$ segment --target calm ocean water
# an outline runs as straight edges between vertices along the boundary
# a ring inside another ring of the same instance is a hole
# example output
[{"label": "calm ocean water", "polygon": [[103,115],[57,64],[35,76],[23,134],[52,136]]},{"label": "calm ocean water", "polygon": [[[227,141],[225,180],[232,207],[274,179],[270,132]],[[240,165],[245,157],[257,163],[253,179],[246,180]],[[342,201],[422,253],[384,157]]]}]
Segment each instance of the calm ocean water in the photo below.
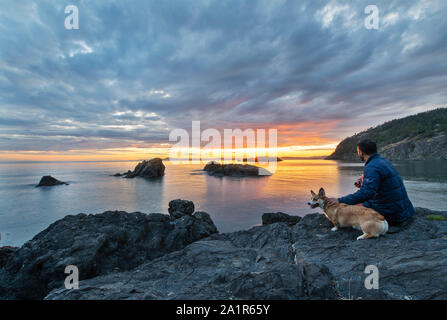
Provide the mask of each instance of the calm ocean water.
[{"label": "calm ocean water", "polygon": [[[271,177],[248,177],[242,178],[209,176],[200,171],[204,165],[174,165],[165,160],[166,170],[164,178],[152,181],[139,178],[130,179],[108,176],[117,172],[124,172],[135,167],[136,162],[4,163],[0,163],[0,231],[1,235],[0,246],[8,245],[19,246],[47,227],[53,222],[69,214],[86,213],[100,213],[107,210],[116,210],[167,213],[168,201],[179,198],[193,200],[197,210],[205,211],[210,214],[220,232],[227,232],[244,229],[260,224],[262,213],[280,211],[295,215],[303,215],[320,209],[310,210],[306,204],[311,190],[317,191],[323,185],[328,196],[335,197],[345,195],[356,190],[353,183],[362,172],[363,164],[321,160],[287,160],[279,163],[277,170]],[[400,162],[394,164],[403,175],[410,198],[415,206],[421,206],[436,210],[447,210],[447,161],[424,161],[422,162]],[[70,184],[69,186],[34,188],[43,175],[51,175]]]}]

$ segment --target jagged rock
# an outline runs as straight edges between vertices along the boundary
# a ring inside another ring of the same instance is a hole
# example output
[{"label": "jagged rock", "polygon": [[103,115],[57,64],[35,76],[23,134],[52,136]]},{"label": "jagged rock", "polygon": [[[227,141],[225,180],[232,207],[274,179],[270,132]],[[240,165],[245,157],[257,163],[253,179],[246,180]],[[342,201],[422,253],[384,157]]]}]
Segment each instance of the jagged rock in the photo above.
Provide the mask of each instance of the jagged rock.
[{"label": "jagged rock", "polygon": [[[222,234],[215,234],[187,246],[182,250],[170,253],[146,263],[128,272],[118,272],[80,282],[80,290],[68,290],[61,288],[53,291],[45,298],[50,299],[314,299],[447,299],[447,221],[429,221],[424,218],[427,214],[439,213],[417,207],[413,223],[399,233],[386,235],[377,239],[355,240],[361,231],[350,229],[341,229],[336,232],[330,231],[332,225],[323,214],[308,214],[292,227],[285,222],[254,227],[248,230]],[[365,268],[369,265],[376,265],[379,271],[379,290],[365,288]]]},{"label": "jagged rock", "polygon": [[[200,241],[195,242],[181,250],[171,253],[142,265],[130,272],[116,273],[81,282],[78,290],[57,289],[49,294],[45,299],[187,299],[191,300],[212,299],[336,299],[336,293],[332,277],[327,267],[318,264],[295,264],[291,254],[289,240],[277,236],[286,234],[289,228],[284,224],[275,224],[263,227],[257,227],[245,232],[210,236]],[[253,237],[262,235],[267,244],[263,246],[253,246]],[[274,244],[281,244],[280,249]],[[247,237],[252,241],[246,241]]]},{"label": "jagged rock", "polygon": [[129,170],[125,175],[126,178],[133,178],[138,176],[140,177],[149,178],[153,178],[160,177],[164,176],[165,167],[162,161],[162,159],[158,158],[154,158],[149,160],[145,160],[139,163],[138,164],[133,171],[129,172]]},{"label": "jagged rock", "polygon": [[35,186],[38,187],[47,186],[64,185],[68,185],[68,183],[60,181],[51,176],[43,176],[40,181],[38,185]]},{"label": "jagged rock", "polygon": [[205,166],[203,170],[209,172],[213,172],[222,171],[223,173],[223,168],[222,164],[219,163],[215,161],[209,161]]},{"label": "jagged rock", "polygon": [[67,276],[64,272],[66,265],[76,265],[79,269],[80,279],[86,279],[105,274],[129,270],[143,263],[184,247],[189,244],[218,231],[207,213],[197,213],[193,215],[187,215],[174,221],[166,214],[154,213],[150,214],[138,213],[128,213],[120,211],[108,211],[101,214],[91,215],[81,214],[68,216],[54,223],[25,244],[19,249],[9,255],[0,271],[0,299],[42,299],[50,290],[63,285],[63,279]]},{"label": "jagged rock", "polygon": [[169,206],[168,211],[171,216],[175,219],[181,218],[184,215],[192,215],[195,209],[193,202],[187,200],[177,199],[169,202]]},{"label": "jagged rock", "polygon": [[193,217],[198,220],[203,222],[204,223],[200,224],[197,230],[200,235],[201,232],[204,236],[206,233],[206,235],[218,233],[218,230],[208,213],[201,211],[196,211],[198,212],[194,212]]},{"label": "jagged rock", "polygon": [[3,246],[5,247],[0,247],[0,268],[2,268],[6,263],[6,262],[11,255],[19,248],[15,247],[7,246]]},{"label": "jagged rock", "polygon": [[125,177],[133,172],[130,170],[126,171],[128,172],[121,173],[117,173],[110,176],[121,177]]},{"label": "jagged rock", "polygon": [[[427,220],[426,216],[435,214],[447,217],[447,212],[437,212],[416,207],[416,213],[413,222],[400,232],[386,235],[376,239],[355,240],[361,231],[343,227],[334,233],[330,230],[332,225],[323,214],[307,214],[291,227],[287,220],[230,233],[218,234],[208,214],[201,212],[183,215],[178,219],[160,214],[128,214],[120,213],[68,216],[52,225],[18,250],[10,254],[4,267],[0,269],[0,298],[40,298],[51,289],[45,299],[314,299],[447,299],[447,221]],[[63,285],[63,268],[68,264],[77,264],[80,268],[80,281],[78,290],[66,290]],[[379,289],[365,289],[365,268],[372,265],[379,269]],[[172,207],[183,208],[186,203],[177,201]]]},{"label": "jagged rock", "polygon": [[[430,221],[424,218],[426,214],[433,214],[431,210],[416,208],[416,215],[412,223],[399,233],[387,234],[377,239],[373,239],[357,241],[355,239],[362,232],[349,228],[334,232],[330,231],[331,223],[321,214],[306,215],[299,223],[292,227],[293,232],[296,236],[294,247],[297,261],[303,260],[310,263],[315,262],[324,263],[336,279],[337,288],[341,298],[368,299],[447,299],[447,221]],[[365,268],[369,265],[377,266],[379,273],[379,290],[366,289],[364,283],[366,277]]]},{"label": "jagged rock", "polygon": [[271,174],[266,169],[257,167],[253,165],[245,164],[221,164],[215,161],[211,161],[205,165],[204,169],[209,175],[222,176],[256,176],[269,175]]},{"label": "jagged rock", "polygon": [[262,224],[265,225],[280,222],[284,222],[288,224],[289,225],[293,225],[297,223],[298,223],[301,218],[301,217],[297,216],[293,216],[280,212],[276,212],[278,213],[264,213],[262,216]]}]

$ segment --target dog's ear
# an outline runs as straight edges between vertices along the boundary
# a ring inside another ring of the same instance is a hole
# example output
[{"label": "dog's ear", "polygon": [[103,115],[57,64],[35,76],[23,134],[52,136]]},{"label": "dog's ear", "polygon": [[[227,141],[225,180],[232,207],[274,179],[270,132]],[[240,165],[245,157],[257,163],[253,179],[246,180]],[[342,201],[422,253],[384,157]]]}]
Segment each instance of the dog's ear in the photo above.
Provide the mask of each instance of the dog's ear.
[{"label": "dog's ear", "polygon": [[316,196],[315,192],[312,190],[311,189],[311,194],[314,198]]},{"label": "dog's ear", "polygon": [[320,198],[326,197],[325,196],[325,190],[322,188],[320,188],[319,193],[320,194],[318,194]]}]

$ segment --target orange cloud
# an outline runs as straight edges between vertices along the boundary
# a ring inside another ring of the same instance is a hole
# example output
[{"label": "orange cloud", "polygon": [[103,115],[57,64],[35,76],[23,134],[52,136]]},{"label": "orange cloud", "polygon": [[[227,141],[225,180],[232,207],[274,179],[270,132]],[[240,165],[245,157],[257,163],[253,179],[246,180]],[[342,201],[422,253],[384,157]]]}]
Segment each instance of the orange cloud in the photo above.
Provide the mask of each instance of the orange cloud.
[{"label": "orange cloud", "polygon": [[[334,150],[338,141],[323,137],[327,133],[336,126],[339,120],[324,122],[313,122],[270,124],[258,124],[238,123],[240,129],[250,128],[277,129],[278,143],[277,156],[306,157],[323,156],[328,155]],[[133,145],[124,148],[104,149],[93,149],[62,151],[6,151],[0,152],[0,161],[101,161],[124,160],[136,160],[145,159],[153,157],[169,157],[170,145],[166,143],[156,146],[152,145],[144,148]],[[266,139],[268,135],[266,131]]]}]

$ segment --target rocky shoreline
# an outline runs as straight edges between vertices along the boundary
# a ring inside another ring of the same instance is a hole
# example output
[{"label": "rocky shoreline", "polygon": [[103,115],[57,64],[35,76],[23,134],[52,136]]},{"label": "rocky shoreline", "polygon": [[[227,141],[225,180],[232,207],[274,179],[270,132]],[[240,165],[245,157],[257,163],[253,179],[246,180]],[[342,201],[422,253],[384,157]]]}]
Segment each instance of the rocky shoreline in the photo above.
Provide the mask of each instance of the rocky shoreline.
[{"label": "rocky shoreline", "polygon": [[353,135],[342,140],[331,155],[324,159],[335,160],[358,161],[357,148],[357,143],[361,140],[366,138],[371,139],[377,143],[378,151],[380,154],[391,161],[421,160],[447,160],[447,131],[446,122],[447,108],[440,108],[424,112],[402,118],[393,120]]},{"label": "rocky shoreline", "polygon": [[[313,213],[300,218],[281,213],[266,213],[262,215],[263,226],[254,226],[248,230],[219,234],[209,214],[195,210],[191,201],[177,199],[169,203],[169,214],[109,211],[99,214],[86,214],[70,215],[57,221],[19,248],[0,247],[0,299],[234,299],[447,299],[447,212],[437,212],[422,208],[416,208],[417,213],[412,223],[404,230],[375,239],[355,241],[360,231],[343,228],[336,232],[330,231],[331,223],[320,213]],[[65,289],[64,280],[67,275],[63,272],[67,265],[76,265],[79,269],[79,289]],[[365,289],[365,268],[370,265],[376,266],[379,272],[379,289]]]}]

